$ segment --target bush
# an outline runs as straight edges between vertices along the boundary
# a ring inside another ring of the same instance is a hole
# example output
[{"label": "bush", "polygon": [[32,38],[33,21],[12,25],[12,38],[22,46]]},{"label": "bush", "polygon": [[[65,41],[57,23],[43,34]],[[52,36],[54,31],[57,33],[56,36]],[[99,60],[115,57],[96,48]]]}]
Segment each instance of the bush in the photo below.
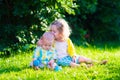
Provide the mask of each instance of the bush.
[{"label": "bush", "polygon": [[22,0],[13,0],[15,1],[9,0],[2,0],[0,4],[0,34],[3,34],[1,35],[0,36],[0,42],[3,44],[0,47],[2,51],[5,48],[13,48],[11,49],[17,48],[19,49],[18,45],[19,46],[21,46],[27,44],[35,44],[36,42],[39,38],[43,32],[47,30],[49,24],[54,20],[58,18],[66,16],[65,15],[65,13],[71,14],[75,14],[73,8],[77,5],[73,4],[73,1],[69,0],[28,0],[30,1]]}]

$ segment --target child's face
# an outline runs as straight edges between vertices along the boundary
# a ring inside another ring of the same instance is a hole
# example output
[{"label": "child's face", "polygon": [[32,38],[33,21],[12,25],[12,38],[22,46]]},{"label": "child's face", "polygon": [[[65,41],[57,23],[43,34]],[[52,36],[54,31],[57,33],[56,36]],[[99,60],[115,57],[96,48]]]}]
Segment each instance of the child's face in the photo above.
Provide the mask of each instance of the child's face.
[{"label": "child's face", "polygon": [[46,50],[50,50],[52,47],[52,41],[44,41],[43,45],[42,43],[42,48]]},{"label": "child's face", "polygon": [[50,30],[54,35],[56,40],[62,39],[61,38],[60,34],[56,26],[54,25],[52,25]]}]

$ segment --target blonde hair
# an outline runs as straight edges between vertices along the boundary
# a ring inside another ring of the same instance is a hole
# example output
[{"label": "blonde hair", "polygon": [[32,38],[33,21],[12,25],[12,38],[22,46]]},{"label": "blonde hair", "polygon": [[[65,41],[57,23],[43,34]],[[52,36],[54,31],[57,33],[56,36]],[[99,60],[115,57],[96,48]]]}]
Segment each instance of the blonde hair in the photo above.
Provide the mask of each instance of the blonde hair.
[{"label": "blonde hair", "polygon": [[57,28],[59,32],[62,36],[63,40],[64,39],[70,38],[69,37],[71,33],[71,30],[67,22],[68,21],[66,21],[63,19],[58,19],[54,21],[53,21],[50,26],[50,29],[52,25],[55,25]]},{"label": "blonde hair", "polygon": [[50,32],[46,32],[42,35],[41,39],[43,39],[45,41],[53,42],[55,38],[53,34]]}]

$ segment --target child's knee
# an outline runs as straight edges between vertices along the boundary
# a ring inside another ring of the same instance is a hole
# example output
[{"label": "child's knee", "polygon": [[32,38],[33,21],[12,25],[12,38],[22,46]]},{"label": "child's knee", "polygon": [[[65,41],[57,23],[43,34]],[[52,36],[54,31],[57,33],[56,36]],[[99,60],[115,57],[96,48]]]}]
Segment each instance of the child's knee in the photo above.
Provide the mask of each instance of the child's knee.
[{"label": "child's knee", "polygon": [[85,62],[89,59],[83,57],[79,57],[78,59],[79,63],[81,62]]},{"label": "child's knee", "polygon": [[78,67],[80,65],[72,62],[70,64],[71,67]]},{"label": "child's knee", "polygon": [[39,66],[39,62],[40,64],[39,60],[34,60],[33,62],[33,66]]}]

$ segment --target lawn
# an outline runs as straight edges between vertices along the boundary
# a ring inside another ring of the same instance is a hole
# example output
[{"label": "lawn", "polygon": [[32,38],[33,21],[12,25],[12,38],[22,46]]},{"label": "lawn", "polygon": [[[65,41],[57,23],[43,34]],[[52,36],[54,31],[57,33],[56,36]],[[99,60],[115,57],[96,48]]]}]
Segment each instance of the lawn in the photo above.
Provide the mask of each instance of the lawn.
[{"label": "lawn", "polygon": [[93,66],[89,68],[82,67],[74,68],[67,67],[63,67],[62,71],[57,72],[49,70],[49,69],[35,70],[29,67],[29,64],[32,58],[32,51],[26,52],[22,52],[16,55],[12,55],[11,57],[4,58],[0,58],[0,80],[119,80],[120,78],[120,46],[119,46],[115,48],[111,46],[107,47],[102,47],[90,46],[85,48],[80,46],[75,46],[76,48],[76,52],[81,55],[84,56],[91,58],[91,59],[100,61],[106,59],[104,60],[108,60],[108,63],[106,65],[102,65],[96,64]]}]

